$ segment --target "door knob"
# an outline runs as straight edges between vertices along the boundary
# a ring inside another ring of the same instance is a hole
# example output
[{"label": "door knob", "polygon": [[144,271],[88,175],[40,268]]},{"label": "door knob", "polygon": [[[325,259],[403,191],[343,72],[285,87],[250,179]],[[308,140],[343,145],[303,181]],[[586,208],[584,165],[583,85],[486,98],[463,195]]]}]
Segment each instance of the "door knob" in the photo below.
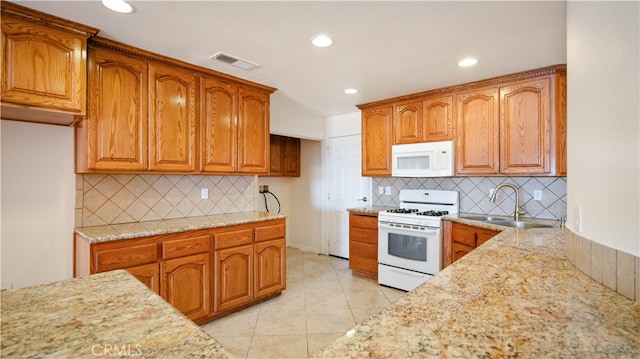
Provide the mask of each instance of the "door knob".
[{"label": "door knob", "polygon": [[357,201],[362,201],[367,202],[367,197],[366,196],[360,199],[357,199]]}]

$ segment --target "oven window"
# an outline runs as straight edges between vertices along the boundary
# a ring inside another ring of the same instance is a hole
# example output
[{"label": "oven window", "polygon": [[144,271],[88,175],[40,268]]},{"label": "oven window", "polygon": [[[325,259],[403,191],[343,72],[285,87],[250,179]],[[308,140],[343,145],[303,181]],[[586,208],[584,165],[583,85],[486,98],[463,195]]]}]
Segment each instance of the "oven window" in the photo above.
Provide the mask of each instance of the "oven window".
[{"label": "oven window", "polygon": [[391,255],[407,259],[427,262],[427,237],[421,237],[408,235],[404,235],[393,233],[388,233],[388,253]]}]

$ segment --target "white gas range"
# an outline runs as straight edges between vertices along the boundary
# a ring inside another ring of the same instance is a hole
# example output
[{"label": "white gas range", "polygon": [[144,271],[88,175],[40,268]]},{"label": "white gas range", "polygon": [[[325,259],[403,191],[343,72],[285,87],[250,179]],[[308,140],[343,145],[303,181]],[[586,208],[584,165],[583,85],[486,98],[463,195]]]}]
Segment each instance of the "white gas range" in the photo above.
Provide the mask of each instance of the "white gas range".
[{"label": "white gas range", "polygon": [[408,291],[413,289],[439,272],[441,268],[442,237],[441,232],[441,216],[449,214],[456,214],[459,209],[459,193],[455,191],[429,190],[401,190],[399,195],[400,203],[400,208],[380,212],[378,216],[378,280],[380,284]]}]

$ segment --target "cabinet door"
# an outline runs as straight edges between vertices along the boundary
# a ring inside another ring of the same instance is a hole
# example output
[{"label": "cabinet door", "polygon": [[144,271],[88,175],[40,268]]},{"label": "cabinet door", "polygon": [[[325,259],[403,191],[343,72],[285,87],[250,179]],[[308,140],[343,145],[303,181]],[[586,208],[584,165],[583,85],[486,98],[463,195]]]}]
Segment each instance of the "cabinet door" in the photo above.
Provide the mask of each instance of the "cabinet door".
[{"label": "cabinet door", "polygon": [[391,176],[391,170],[392,123],[393,109],[392,106],[370,109],[362,111],[362,176]]},{"label": "cabinet door", "polygon": [[77,144],[79,171],[84,172],[113,170],[114,171],[139,171],[146,170],[148,166],[148,146],[147,127],[148,123],[147,106],[147,64],[143,61],[99,48],[90,48],[88,61],[89,75],[89,105],[87,118],[77,130],[81,137]]},{"label": "cabinet door", "polygon": [[453,140],[453,128],[452,124],[453,120],[453,95],[423,100],[423,127],[422,137],[423,141],[436,141]]},{"label": "cabinet door", "polygon": [[458,260],[467,254],[471,252],[474,248],[475,247],[468,246],[462,243],[461,243],[454,241],[451,244],[451,257],[452,263]]},{"label": "cabinet door", "polygon": [[550,100],[550,78],[543,78],[506,86],[500,88],[500,145],[501,149],[500,164],[500,172],[506,174],[545,174],[551,172],[551,127]]},{"label": "cabinet door", "polygon": [[156,65],[149,65],[150,114],[149,135],[150,169],[156,171],[173,171],[188,172],[195,171],[196,137],[195,93],[196,81],[195,76],[189,72],[166,66]]},{"label": "cabinet door", "polygon": [[235,86],[208,78],[203,78],[201,84],[200,106],[201,110],[200,124],[201,142],[201,159],[200,170],[204,172],[225,173],[234,173],[238,171],[238,155],[237,106],[238,90]]},{"label": "cabinet door", "polygon": [[158,294],[160,294],[160,282],[159,267],[157,263],[152,263],[150,264],[127,268],[125,269],[153,291]]},{"label": "cabinet door", "polygon": [[283,176],[284,172],[283,156],[284,146],[284,136],[272,135],[270,137],[270,176]]},{"label": "cabinet door", "polygon": [[283,142],[283,175],[290,177],[300,177],[301,146],[300,138],[284,137]]},{"label": "cabinet door", "polygon": [[211,258],[209,252],[200,254],[163,261],[160,263],[161,273],[161,294],[164,299],[192,320],[206,317],[210,311]]},{"label": "cabinet door", "polygon": [[394,108],[393,126],[394,140],[393,144],[417,143],[422,141],[423,123],[423,109],[421,101],[395,105]]},{"label": "cabinet door", "polygon": [[500,232],[487,229],[480,228],[476,228],[476,247],[481,245],[498,234]]},{"label": "cabinet door", "polygon": [[54,29],[48,27],[3,16],[2,21],[2,87],[1,98],[3,102],[67,111],[79,115],[85,115],[86,101],[86,37]]},{"label": "cabinet door", "polygon": [[487,89],[463,93],[456,95],[457,139],[456,150],[457,174],[499,174],[499,97],[498,88]]},{"label": "cabinet door", "polygon": [[214,292],[214,312],[217,313],[250,302],[254,297],[254,285],[253,281],[254,265],[254,251],[253,244],[219,250],[214,251],[214,273],[215,277]]},{"label": "cabinet door", "polygon": [[268,173],[269,167],[269,95],[259,91],[244,88],[240,88],[239,93],[240,98],[239,105],[238,128],[238,147],[239,161],[238,168],[239,172],[243,173],[264,174]]},{"label": "cabinet door", "polygon": [[279,292],[285,289],[286,285],[286,273],[285,269],[286,257],[286,246],[284,237],[279,239],[255,243],[255,294],[256,298]]}]

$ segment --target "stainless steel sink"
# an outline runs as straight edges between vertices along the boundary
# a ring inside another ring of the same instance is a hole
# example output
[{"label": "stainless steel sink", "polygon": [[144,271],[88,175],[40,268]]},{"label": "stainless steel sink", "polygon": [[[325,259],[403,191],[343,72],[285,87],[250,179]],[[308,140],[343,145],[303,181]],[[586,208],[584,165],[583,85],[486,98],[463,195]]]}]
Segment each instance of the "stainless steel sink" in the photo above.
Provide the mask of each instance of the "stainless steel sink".
[{"label": "stainless steel sink", "polygon": [[483,222],[487,223],[494,224],[502,226],[517,228],[521,229],[538,228],[551,228],[554,226],[545,224],[533,222],[529,222],[509,220],[489,220]]},{"label": "stainless steel sink", "polygon": [[461,216],[460,218],[482,222],[492,224],[508,227],[523,229],[536,228],[552,228],[553,226],[551,225],[533,222],[517,221],[507,219],[500,217],[484,215],[469,215],[465,216]]},{"label": "stainless steel sink", "polygon": [[471,220],[484,222],[493,221],[502,221],[507,220],[501,217],[490,216],[480,215],[470,215],[466,216],[461,216],[460,218]]}]

